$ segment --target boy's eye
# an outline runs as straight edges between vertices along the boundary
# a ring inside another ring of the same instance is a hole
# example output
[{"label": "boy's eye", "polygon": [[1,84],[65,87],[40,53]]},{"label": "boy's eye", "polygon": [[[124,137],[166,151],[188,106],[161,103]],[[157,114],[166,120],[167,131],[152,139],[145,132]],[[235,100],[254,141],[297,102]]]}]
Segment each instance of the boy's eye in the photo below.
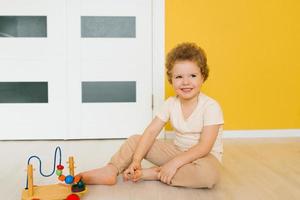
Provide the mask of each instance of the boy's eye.
[{"label": "boy's eye", "polygon": [[193,78],[198,76],[196,74],[192,74],[191,77],[193,77]]},{"label": "boy's eye", "polygon": [[181,76],[175,76],[175,79],[179,79],[183,77]]}]

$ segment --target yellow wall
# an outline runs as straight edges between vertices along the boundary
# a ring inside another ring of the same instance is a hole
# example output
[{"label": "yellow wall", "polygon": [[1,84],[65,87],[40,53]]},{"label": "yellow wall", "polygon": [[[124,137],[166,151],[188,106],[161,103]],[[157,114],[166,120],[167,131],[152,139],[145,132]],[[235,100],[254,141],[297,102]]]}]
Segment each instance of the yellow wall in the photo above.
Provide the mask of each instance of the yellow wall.
[{"label": "yellow wall", "polygon": [[[228,0],[224,1],[214,0],[166,0],[166,53],[178,43],[186,41],[196,42],[206,50],[211,73],[203,89],[205,93],[219,101],[223,109],[225,120],[225,129],[229,130],[252,129],[287,129],[300,128],[300,0],[274,0],[270,1],[252,0]],[[174,94],[170,86],[166,83],[166,97]]]}]

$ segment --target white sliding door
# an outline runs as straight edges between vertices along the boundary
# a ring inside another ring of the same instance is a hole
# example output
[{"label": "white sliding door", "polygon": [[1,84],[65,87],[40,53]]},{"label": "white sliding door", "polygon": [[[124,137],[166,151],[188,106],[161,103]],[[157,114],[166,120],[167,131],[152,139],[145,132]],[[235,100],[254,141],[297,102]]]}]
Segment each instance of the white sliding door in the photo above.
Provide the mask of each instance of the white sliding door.
[{"label": "white sliding door", "polygon": [[[70,72],[69,84],[70,98],[71,103],[69,109],[72,113],[70,117],[70,138],[123,138],[135,133],[141,133],[145,127],[150,121],[152,116],[151,100],[152,88],[152,46],[151,1],[147,0],[109,0],[105,1],[91,0],[77,1],[78,6],[74,6],[69,10],[68,20],[79,19],[76,23],[69,23],[69,56],[72,60],[69,64],[68,68]],[[77,36],[70,36],[77,32]],[[69,1],[70,4],[74,4],[74,1]]]},{"label": "white sliding door", "polygon": [[1,139],[44,139],[65,138],[67,117],[66,112],[66,84],[65,80],[66,76],[66,52],[65,6],[65,2],[58,0],[13,0],[1,0],[0,6],[0,103]]},{"label": "white sliding door", "polygon": [[0,112],[1,130],[0,139],[80,139],[103,138],[125,138],[132,134],[137,134],[142,132],[152,118],[153,54],[153,1],[148,0],[8,0],[0,0]]}]

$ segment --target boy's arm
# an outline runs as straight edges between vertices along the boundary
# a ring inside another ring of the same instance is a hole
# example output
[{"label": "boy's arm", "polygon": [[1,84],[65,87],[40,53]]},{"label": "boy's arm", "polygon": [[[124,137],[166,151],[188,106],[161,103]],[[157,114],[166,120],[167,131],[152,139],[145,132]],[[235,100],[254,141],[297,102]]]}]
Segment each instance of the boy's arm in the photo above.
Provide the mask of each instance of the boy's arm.
[{"label": "boy's arm", "polygon": [[134,153],[132,162],[131,163],[128,168],[124,171],[123,176],[124,180],[129,180],[127,179],[133,178],[132,177],[137,169],[141,169],[141,162],[144,157],[154,142],[156,138],[164,126],[166,124],[156,116],[145,130],[142,136]]},{"label": "boy's arm", "polygon": [[221,125],[210,125],[208,126],[204,126],[203,129],[199,143],[191,148],[187,151],[180,154],[168,162],[159,169],[161,169],[159,175],[160,180],[165,183],[170,184],[172,178],[175,174],[178,168],[199,158],[206,156],[211,150],[217,137],[219,129]]},{"label": "boy's arm", "polygon": [[133,159],[135,161],[141,162],[144,157],[154,142],[156,138],[159,134],[162,129],[165,125],[165,122],[164,122],[157,117],[155,117],[143,133],[139,143],[136,149],[134,154]]}]

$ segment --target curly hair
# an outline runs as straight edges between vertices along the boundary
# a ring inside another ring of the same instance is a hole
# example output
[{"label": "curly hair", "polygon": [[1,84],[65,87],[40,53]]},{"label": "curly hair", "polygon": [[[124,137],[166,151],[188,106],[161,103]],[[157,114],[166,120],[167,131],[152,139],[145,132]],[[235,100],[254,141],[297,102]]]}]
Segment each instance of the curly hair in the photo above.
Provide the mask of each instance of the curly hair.
[{"label": "curly hair", "polygon": [[186,60],[195,62],[200,69],[200,71],[204,81],[208,78],[209,73],[209,69],[207,65],[207,60],[206,55],[203,49],[194,43],[181,43],[171,50],[167,55],[166,60],[166,64],[165,64],[167,71],[168,80],[172,85],[172,70],[174,66],[174,64],[178,61],[186,61]]}]

